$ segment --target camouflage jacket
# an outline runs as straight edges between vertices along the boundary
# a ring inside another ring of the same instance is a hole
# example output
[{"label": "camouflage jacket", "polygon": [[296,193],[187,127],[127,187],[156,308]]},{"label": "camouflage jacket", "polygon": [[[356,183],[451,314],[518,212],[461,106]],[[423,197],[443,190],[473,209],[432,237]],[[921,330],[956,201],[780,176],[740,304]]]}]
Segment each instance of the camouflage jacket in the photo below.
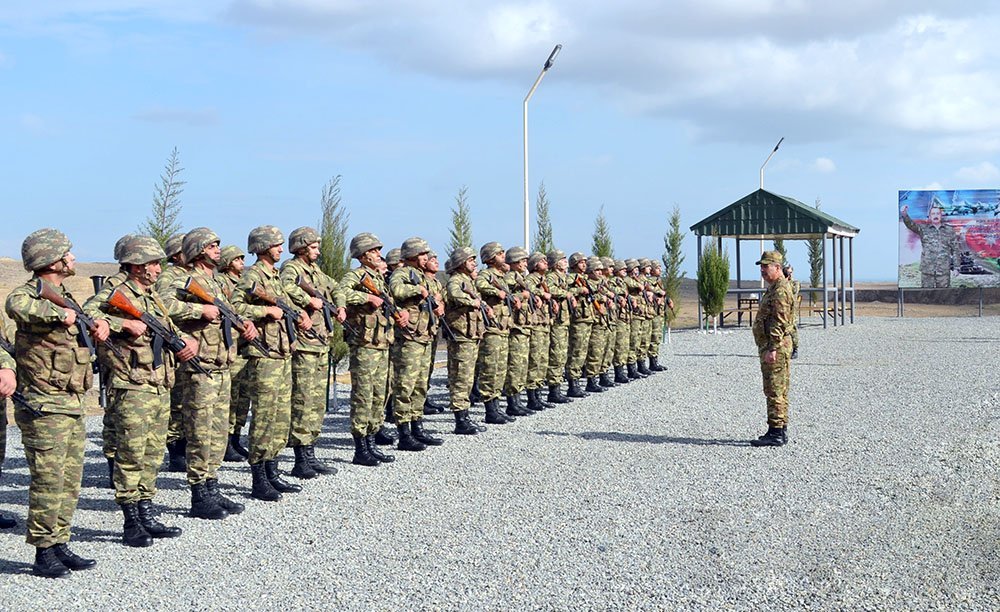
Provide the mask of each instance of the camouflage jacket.
[{"label": "camouflage jacket", "polygon": [[[431,295],[437,295],[436,300],[437,304],[445,305],[445,289],[441,282],[437,279],[435,275],[425,274],[427,278],[429,290]],[[436,336],[440,327],[440,321],[436,315],[435,315],[429,330],[432,337]]]},{"label": "camouflage jacket", "polygon": [[569,278],[566,273],[555,271],[548,271],[545,276],[545,281],[553,301],[558,305],[554,310],[554,315],[549,319],[552,326],[563,326],[568,325],[570,321],[569,292]]},{"label": "camouflage jacket", "polygon": [[507,306],[504,300],[500,298],[500,293],[506,285],[504,277],[504,273],[494,268],[487,268],[479,273],[475,281],[475,286],[482,298],[493,309],[493,318],[496,324],[486,328],[485,334],[508,335],[512,324],[512,312]]},{"label": "camouflage jacket", "polygon": [[529,305],[529,301],[534,299],[524,295],[526,285],[525,282],[525,275],[521,272],[509,271],[504,276],[504,286],[506,286],[509,294],[517,298],[520,308],[515,307],[511,317],[511,333],[527,334],[530,333],[530,328],[534,324],[535,316],[532,310],[533,304]]},{"label": "camouflage jacket", "polygon": [[921,237],[921,258],[920,269],[923,274],[941,274],[948,273],[951,269],[953,258],[957,262],[960,255],[960,242],[954,228],[946,223],[942,223],[938,228],[931,224],[916,224],[907,214],[903,214],[902,219],[907,228]]},{"label": "camouflage jacket", "polygon": [[312,323],[312,329],[317,333],[317,338],[309,338],[300,334],[294,350],[311,353],[326,353],[329,349],[329,333],[333,330],[327,329],[322,309],[313,310],[310,305],[310,296],[302,289],[298,285],[300,278],[308,283],[328,301],[332,303],[336,285],[335,281],[322,271],[316,263],[309,263],[297,257],[285,262],[280,268],[280,278],[289,299],[293,304],[309,313]]},{"label": "camouflage jacket", "polygon": [[349,271],[341,281],[338,290],[338,306],[345,306],[347,313],[347,321],[358,333],[349,335],[345,340],[352,346],[365,348],[386,349],[394,342],[394,323],[386,314],[384,308],[372,306],[368,301],[369,292],[362,286],[362,278],[369,277],[376,288],[384,294],[388,295],[388,288],[383,276],[376,270],[361,266]]},{"label": "camouflage jacket", "polygon": [[[76,415],[83,414],[82,396],[93,384],[93,357],[80,340],[78,326],[66,327],[63,322],[67,316],[63,309],[40,297],[36,289],[37,277],[33,277],[24,284],[14,289],[6,300],[5,311],[17,327],[14,342],[17,367],[18,388],[30,402],[45,412]],[[52,287],[65,298],[74,299],[65,286]]]},{"label": "camouflage jacket", "polygon": [[388,282],[389,291],[398,308],[405,310],[409,313],[409,323],[404,333],[399,334],[399,339],[427,344],[432,340],[431,328],[431,316],[427,307],[427,301],[422,295],[421,288],[426,289],[430,296],[431,289],[427,276],[420,270],[407,264],[393,271]]},{"label": "camouflage jacket", "polygon": [[547,292],[541,287],[543,283],[548,286],[545,275],[535,272],[531,272],[525,278],[525,285],[534,296],[542,299],[542,303],[540,307],[536,305],[532,318],[532,325],[535,327],[548,327],[552,318],[553,307],[552,304],[555,300],[545,300],[543,294]]},{"label": "camouflage jacket", "polygon": [[[99,353],[102,363],[111,371],[110,384],[113,389],[154,390],[158,392],[171,388],[175,381],[175,357],[165,348],[158,351],[154,349],[153,336],[148,332],[136,338],[123,330],[112,333],[111,337],[124,355],[124,361],[109,351],[102,349]],[[115,289],[123,295],[139,310],[154,317],[175,333],[181,333],[169,318],[169,311],[158,293],[152,288],[142,289],[135,281],[127,280]],[[117,318],[119,322],[126,318],[124,314],[103,301],[97,308],[110,319]]]},{"label": "camouflage jacket", "polygon": [[445,319],[449,324],[459,341],[479,341],[485,333],[485,322],[482,317],[479,307],[474,303],[481,298],[472,278],[464,272],[457,272],[450,277],[447,284],[445,297],[446,305]]},{"label": "camouflage jacket", "polygon": [[[0,369],[7,369],[16,370],[16,362],[13,355],[12,355],[5,350],[0,350]],[[0,336],[5,344],[9,344],[13,350],[13,344],[10,340],[10,336],[7,329],[8,323],[5,316],[0,311]],[[2,401],[0,401],[0,405],[2,405]]]},{"label": "camouflage jacket", "polygon": [[[160,296],[165,295],[170,292],[170,287],[174,286],[179,277],[186,279],[189,275],[189,269],[183,266],[171,264],[164,267],[153,288]],[[171,317],[179,317],[185,319],[200,318],[202,309],[200,304],[181,302],[176,300],[171,303],[172,310],[170,312]]]},{"label": "camouflage jacket", "polygon": [[[209,273],[200,268],[188,269],[189,275],[174,275],[174,281],[160,295],[169,312],[178,313],[171,316],[184,335],[197,341],[199,345],[198,357],[206,369],[228,369],[235,360],[237,353],[237,332],[230,330],[231,343],[227,346],[224,340],[223,326],[228,324],[220,318],[214,321],[207,321],[201,317],[204,304],[183,289],[189,279],[193,279],[213,297],[219,299],[235,311],[226,293],[226,286],[220,274]],[[188,304],[195,308],[187,308]],[[184,304],[174,304],[179,301]],[[181,363],[181,368],[187,367]],[[198,317],[192,316],[197,312]]]},{"label": "camouflage jacket", "polygon": [[266,309],[269,305],[250,293],[252,286],[257,285],[275,299],[287,300],[278,270],[269,266],[263,261],[259,260],[244,272],[230,301],[239,315],[253,322],[258,331],[260,340],[269,351],[266,355],[252,345],[241,339],[238,343],[238,353],[244,357],[285,359],[291,356],[294,339],[290,338],[283,319],[274,320],[267,316]]},{"label": "camouflage jacket", "polygon": [[594,309],[589,297],[589,293],[584,294],[584,289],[589,280],[586,274],[576,272],[568,274],[568,293],[576,297],[577,302],[576,309],[576,316],[572,322],[588,323],[592,323],[596,320],[594,314]]},{"label": "camouflage jacket", "polygon": [[794,327],[794,298],[791,285],[785,278],[780,278],[769,286],[760,299],[758,307],[758,312],[753,324],[753,332],[756,345],[761,353],[779,349],[784,343],[784,339],[790,337]]}]

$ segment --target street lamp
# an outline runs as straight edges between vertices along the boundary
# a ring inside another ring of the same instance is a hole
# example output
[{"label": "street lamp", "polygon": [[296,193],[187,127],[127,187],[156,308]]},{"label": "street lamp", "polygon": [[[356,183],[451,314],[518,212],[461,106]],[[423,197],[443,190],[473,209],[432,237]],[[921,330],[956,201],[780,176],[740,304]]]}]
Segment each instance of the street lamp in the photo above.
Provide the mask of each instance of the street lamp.
[{"label": "street lamp", "polygon": [[530,99],[546,73],[553,65],[555,59],[561,50],[562,44],[557,44],[552,51],[545,62],[541,71],[538,77],[530,89],[523,102],[523,149],[524,171],[524,245],[525,249],[530,251],[529,237],[530,227],[528,169],[528,127],[527,123],[528,111],[528,104]]},{"label": "street lamp", "polygon": [[[775,153],[777,152],[785,137],[781,137],[760,168],[759,181],[759,187],[762,191],[764,187],[764,171],[766,166]],[[762,255],[764,251],[764,243],[763,238],[760,241],[760,249]],[[762,277],[761,282],[761,287],[764,288],[764,281]]]}]

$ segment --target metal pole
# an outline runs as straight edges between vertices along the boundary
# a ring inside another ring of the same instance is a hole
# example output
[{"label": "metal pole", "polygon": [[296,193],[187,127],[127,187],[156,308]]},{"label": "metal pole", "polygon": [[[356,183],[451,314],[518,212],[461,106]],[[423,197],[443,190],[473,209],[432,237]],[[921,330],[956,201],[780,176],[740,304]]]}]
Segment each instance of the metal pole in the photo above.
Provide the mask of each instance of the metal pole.
[{"label": "metal pole", "polygon": [[[766,166],[775,153],[777,152],[785,137],[781,137],[760,168],[759,175],[759,189],[764,190],[764,171]],[[760,251],[762,255],[764,251],[764,242],[763,237],[760,240]],[[764,288],[765,283],[762,277],[761,280],[761,288]]]},{"label": "metal pole", "polygon": [[826,236],[825,233],[822,240],[823,248],[822,262],[823,266],[823,312],[822,316],[824,329],[828,328],[827,327],[828,293],[827,268],[827,255]]},{"label": "metal pole", "polygon": [[546,73],[551,67],[562,46],[558,44],[554,48],[544,65],[539,75],[523,101],[523,159],[524,165],[523,169],[524,183],[523,187],[524,191],[523,207],[524,221],[524,248],[530,251],[530,222],[529,199],[528,166],[528,103]]},{"label": "metal pole", "polygon": [[840,299],[837,281],[837,252],[836,235],[830,235],[831,247],[831,278],[834,292],[833,297],[833,316],[832,318],[834,327],[838,326],[838,314],[837,312]]},{"label": "metal pole", "polygon": [[845,281],[844,242],[844,237],[840,235],[839,240],[840,244],[839,246],[840,250],[841,296],[841,325],[845,325],[846,306],[847,294]]},{"label": "metal pole", "polygon": [[[701,329],[702,323],[702,305],[701,300],[699,295],[697,302],[698,317],[699,329]],[[699,261],[702,254],[702,236],[698,234],[697,239],[697,255]],[[696,264],[696,270],[697,268],[697,262]]]},{"label": "metal pole", "polygon": [[851,323],[854,324],[856,303],[855,296],[855,286],[853,276],[853,237],[848,238],[849,254],[849,264],[850,266],[849,275],[851,290]]},{"label": "metal pole", "polygon": [[741,281],[741,268],[740,245],[740,240],[737,236],[735,240],[736,246],[736,256],[737,278],[737,289],[742,288]]}]

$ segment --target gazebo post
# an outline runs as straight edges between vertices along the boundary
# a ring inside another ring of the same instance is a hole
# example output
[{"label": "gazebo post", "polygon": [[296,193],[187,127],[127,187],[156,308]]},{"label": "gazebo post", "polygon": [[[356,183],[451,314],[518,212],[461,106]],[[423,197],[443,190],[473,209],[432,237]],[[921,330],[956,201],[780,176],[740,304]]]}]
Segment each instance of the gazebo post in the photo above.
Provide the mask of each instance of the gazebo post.
[{"label": "gazebo post", "polygon": [[736,257],[737,287],[738,289],[742,288],[741,281],[741,268],[740,245],[740,238],[737,236],[735,239]]},{"label": "gazebo post", "polygon": [[[702,323],[702,306],[699,295],[697,301],[698,323],[699,329],[701,329]],[[702,255],[702,235],[698,233],[697,240],[697,256],[699,260]],[[697,270],[697,264],[696,267]]]},{"label": "gazebo post", "polygon": [[827,249],[826,236],[825,233],[822,239],[823,249],[822,261],[823,275],[823,312],[822,316],[824,329],[827,328],[828,300],[827,260]]},{"label": "gazebo post", "polygon": [[850,268],[849,275],[851,290],[851,313],[850,320],[852,324],[855,322],[855,310],[856,306],[854,281],[853,276],[853,237],[848,237],[849,257],[849,262]]},{"label": "gazebo post", "polygon": [[835,328],[838,324],[838,311],[840,299],[837,281],[837,247],[835,234],[830,234],[831,250],[831,279],[834,292],[833,297],[833,314],[832,321]]},{"label": "gazebo post", "polygon": [[841,288],[842,296],[841,300],[842,304],[841,313],[841,325],[845,325],[846,308],[847,294],[845,280],[845,267],[844,262],[845,258],[844,253],[844,236],[839,236],[840,246],[840,258],[841,280]]}]

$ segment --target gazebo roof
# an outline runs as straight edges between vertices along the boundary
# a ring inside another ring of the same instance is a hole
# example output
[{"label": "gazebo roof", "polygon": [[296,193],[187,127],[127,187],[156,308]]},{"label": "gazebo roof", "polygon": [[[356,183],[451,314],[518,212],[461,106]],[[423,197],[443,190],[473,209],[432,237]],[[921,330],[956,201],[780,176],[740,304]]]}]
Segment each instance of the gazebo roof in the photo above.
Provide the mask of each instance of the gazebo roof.
[{"label": "gazebo roof", "polygon": [[690,227],[694,234],[745,239],[804,239],[819,238],[830,234],[849,237],[855,237],[860,230],[832,216],[792,198],[772,193],[763,189],[758,189]]}]

